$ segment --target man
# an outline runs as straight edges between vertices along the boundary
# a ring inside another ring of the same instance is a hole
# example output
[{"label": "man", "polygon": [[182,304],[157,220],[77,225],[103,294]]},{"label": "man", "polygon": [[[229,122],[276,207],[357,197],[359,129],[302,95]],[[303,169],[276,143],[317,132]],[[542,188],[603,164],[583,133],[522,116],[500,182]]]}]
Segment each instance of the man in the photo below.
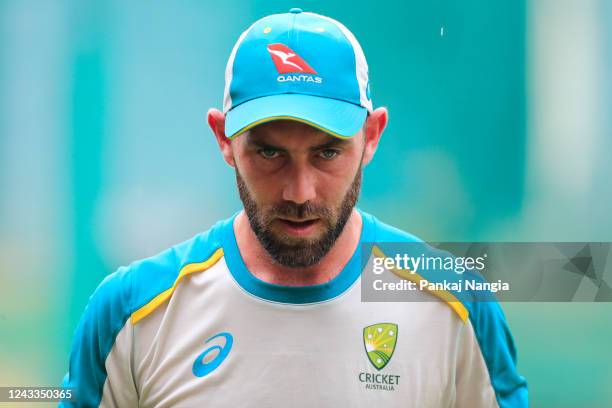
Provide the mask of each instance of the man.
[{"label": "man", "polygon": [[288,407],[527,407],[526,382],[516,371],[514,345],[499,305],[490,302],[456,306],[428,294],[430,301],[410,303],[365,303],[360,299],[360,277],[363,242],[414,242],[418,240],[355,208],[360,189],[362,168],[372,160],[388,118],[385,108],[371,108],[366,60],[354,36],[341,23],[326,17],[293,9],[288,13],[268,16],[256,22],[240,36],[227,63],[224,111],[210,109],[207,119],[226,162],[234,169],[244,210],[195,237],[157,255],[121,268],[106,278],[92,296],[75,335],[65,386],[75,387],[76,406],[159,407]]}]

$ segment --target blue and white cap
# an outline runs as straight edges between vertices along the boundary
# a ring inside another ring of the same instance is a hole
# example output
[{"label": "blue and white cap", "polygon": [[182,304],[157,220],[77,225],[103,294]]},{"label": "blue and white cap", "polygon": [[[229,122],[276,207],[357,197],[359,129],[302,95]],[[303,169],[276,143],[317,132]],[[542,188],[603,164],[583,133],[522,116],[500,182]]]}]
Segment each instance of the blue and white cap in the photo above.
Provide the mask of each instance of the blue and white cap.
[{"label": "blue and white cap", "polygon": [[227,137],[232,138],[259,124],[280,119],[293,120],[308,124],[336,137],[347,138],[355,135],[364,124],[367,114],[372,108],[369,89],[368,68],[364,54],[354,35],[342,24],[331,18],[294,8],[288,13],[267,16],[253,23],[239,38],[232,51],[227,64],[225,77],[224,110],[226,117],[225,133]]}]

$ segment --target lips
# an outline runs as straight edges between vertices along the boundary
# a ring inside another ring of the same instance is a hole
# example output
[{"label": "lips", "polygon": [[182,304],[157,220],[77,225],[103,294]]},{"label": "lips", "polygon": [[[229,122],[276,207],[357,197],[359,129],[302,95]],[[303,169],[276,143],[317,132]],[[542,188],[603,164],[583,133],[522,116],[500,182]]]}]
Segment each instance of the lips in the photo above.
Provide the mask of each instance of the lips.
[{"label": "lips", "polygon": [[310,225],[312,225],[318,221],[315,219],[313,220],[296,221],[288,220],[280,220],[287,224],[294,227],[306,227]]},{"label": "lips", "polygon": [[290,233],[294,235],[303,235],[307,234],[312,231],[319,222],[319,219],[298,220],[280,219],[279,217],[278,221],[283,225],[285,230]]}]

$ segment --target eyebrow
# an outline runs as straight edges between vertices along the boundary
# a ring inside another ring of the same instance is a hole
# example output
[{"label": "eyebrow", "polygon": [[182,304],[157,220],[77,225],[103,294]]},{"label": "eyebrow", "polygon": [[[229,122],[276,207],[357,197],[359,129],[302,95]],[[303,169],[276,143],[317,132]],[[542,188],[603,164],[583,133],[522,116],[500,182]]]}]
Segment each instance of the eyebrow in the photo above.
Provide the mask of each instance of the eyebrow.
[{"label": "eyebrow", "polygon": [[339,147],[344,146],[350,144],[350,140],[348,139],[342,139],[335,137],[331,137],[333,138],[329,141],[319,145],[312,147],[311,150],[317,150],[335,147]]},{"label": "eyebrow", "polygon": [[[309,148],[312,151],[325,149],[335,147],[340,147],[349,144],[350,142],[349,140],[341,139],[333,137],[332,139],[326,142]],[[273,149],[283,151],[287,149],[268,143],[261,141],[251,137],[247,139],[247,145],[256,147],[260,148]]]}]

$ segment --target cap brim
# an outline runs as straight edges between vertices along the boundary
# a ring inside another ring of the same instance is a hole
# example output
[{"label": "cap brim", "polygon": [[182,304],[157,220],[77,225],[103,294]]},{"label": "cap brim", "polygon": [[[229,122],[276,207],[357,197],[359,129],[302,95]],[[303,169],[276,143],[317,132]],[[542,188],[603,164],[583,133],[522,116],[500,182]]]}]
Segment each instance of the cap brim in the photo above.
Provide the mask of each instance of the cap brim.
[{"label": "cap brim", "polygon": [[243,103],[231,109],[226,115],[225,132],[227,137],[232,138],[260,124],[277,120],[292,120],[308,124],[338,138],[349,138],[355,135],[364,124],[367,114],[367,109],[359,105],[335,99],[302,94],[281,94],[257,98]]}]

